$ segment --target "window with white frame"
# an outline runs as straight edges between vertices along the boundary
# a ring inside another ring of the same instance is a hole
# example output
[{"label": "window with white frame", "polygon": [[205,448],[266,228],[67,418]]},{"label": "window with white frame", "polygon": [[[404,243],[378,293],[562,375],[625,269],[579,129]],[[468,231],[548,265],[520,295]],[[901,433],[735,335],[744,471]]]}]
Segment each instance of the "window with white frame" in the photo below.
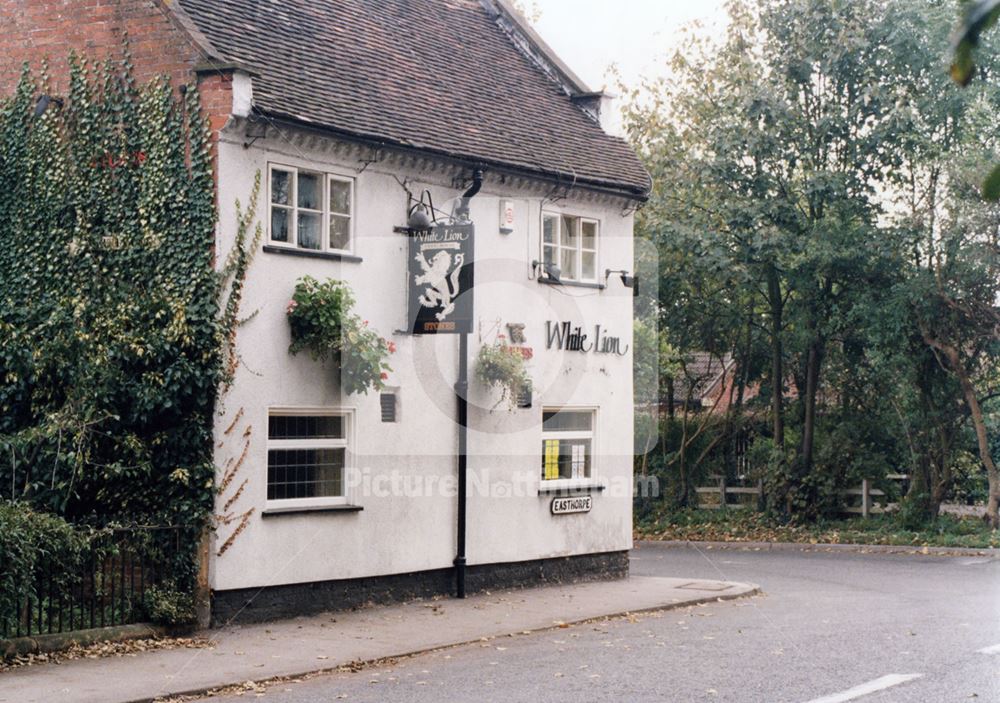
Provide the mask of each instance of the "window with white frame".
[{"label": "window with white frame", "polygon": [[346,501],[345,470],[349,449],[350,415],[344,412],[326,411],[271,411],[268,420],[267,459],[267,500],[289,505],[333,504]]},{"label": "window with white frame", "polygon": [[557,265],[561,270],[561,279],[569,281],[588,282],[598,282],[598,221],[570,215],[543,213],[542,257],[544,262]]},{"label": "window with white frame", "polygon": [[352,248],[354,185],[353,179],[281,165],[270,165],[269,170],[269,242],[274,245],[323,252],[349,252]]},{"label": "window with white frame", "polygon": [[594,439],[595,411],[590,410],[563,408],[544,408],[543,412],[541,477],[543,481],[563,479],[583,479],[591,477]]}]

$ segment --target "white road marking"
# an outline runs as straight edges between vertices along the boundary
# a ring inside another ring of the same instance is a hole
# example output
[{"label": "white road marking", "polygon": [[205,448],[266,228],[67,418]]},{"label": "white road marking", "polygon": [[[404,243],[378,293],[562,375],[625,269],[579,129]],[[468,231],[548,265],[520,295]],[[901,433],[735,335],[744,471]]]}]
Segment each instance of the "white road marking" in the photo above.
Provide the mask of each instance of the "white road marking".
[{"label": "white road marking", "polygon": [[905,683],[923,676],[923,674],[890,674],[842,692],[814,699],[807,703],[845,703],[882,690]]},{"label": "white road marking", "polygon": [[978,653],[990,655],[996,654],[1000,654],[1000,644],[995,645],[978,650]]}]

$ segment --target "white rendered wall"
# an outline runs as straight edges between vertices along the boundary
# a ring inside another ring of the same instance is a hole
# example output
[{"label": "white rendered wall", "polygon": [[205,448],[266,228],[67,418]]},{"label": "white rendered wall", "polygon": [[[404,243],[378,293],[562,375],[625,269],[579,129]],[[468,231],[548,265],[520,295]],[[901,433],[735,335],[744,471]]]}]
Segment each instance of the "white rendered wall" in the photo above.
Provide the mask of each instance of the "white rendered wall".
[{"label": "white rendered wall", "polygon": [[[258,252],[249,272],[241,316],[255,315],[238,332],[239,367],[234,385],[222,400],[216,427],[218,476],[238,465],[234,478],[218,498],[217,512],[235,518],[218,530],[213,551],[212,586],[218,590],[370,576],[449,567],[455,555],[456,513],[455,486],[457,429],[453,385],[457,376],[458,336],[418,337],[393,332],[406,327],[406,239],[392,230],[405,222],[406,195],[399,180],[415,192],[431,188],[437,209],[449,211],[460,192],[445,169],[432,175],[379,161],[365,166],[355,149],[332,150],[319,139],[291,142],[277,135],[244,149],[241,135],[224,136],[219,146],[220,219],[218,249],[220,263],[231,250],[235,233],[235,199],[247,202],[257,170],[263,175],[259,217],[266,229],[267,164],[278,163],[355,178],[355,252],[363,262],[330,261]],[[545,349],[545,321],[570,321],[592,330],[595,323],[631,346],[632,296],[615,275],[604,290],[543,285],[532,279],[531,260],[539,258],[542,200],[553,192],[550,183],[505,185],[487,172],[487,183],[471,203],[471,217],[476,226],[476,330],[470,337],[470,359],[510,323],[523,323],[534,357],[529,366],[535,387],[533,408],[510,412],[476,382],[471,361],[468,532],[467,556],[471,565],[630,549],[631,545],[632,405],[632,353],[622,356]],[[266,502],[266,435],[268,407],[334,407],[354,410],[354,464],[373,478],[394,474],[424,480],[418,495],[374,495],[358,486],[347,495],[363,511],[260,517]],[[344,279],[356,293],[358,313],[398,347],[388,385],[399,389],[399,423],[381,423],[378,394],[341,398],[331,372],[304,355],[290,357],[286,307],[298,277]],[[542,406],[598,407],[593,476],[610,488],[593,494],[593,510],[587,514],[551,516],[551,496],[540,496]],[[543,209],[599,219],[600,223],[599,269],[632,269],[632,219],[623,202],[571,194]],[[515,233],[499,234],[500,199],[515,202]],[[242,531],[218,554],[240,523],[238,517],[253,509]]]}]

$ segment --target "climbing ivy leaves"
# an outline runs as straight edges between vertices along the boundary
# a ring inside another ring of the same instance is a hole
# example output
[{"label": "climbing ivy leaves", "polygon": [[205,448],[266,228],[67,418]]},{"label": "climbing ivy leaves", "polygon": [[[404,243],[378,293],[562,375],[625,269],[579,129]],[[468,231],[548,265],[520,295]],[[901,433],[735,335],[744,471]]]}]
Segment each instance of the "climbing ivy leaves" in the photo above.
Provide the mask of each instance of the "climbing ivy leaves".
[{"label": "climbing ivy leaves", "polygon": [[183,524],[199,530],[212,508],[212,412],[222,375],[222,343],[227,335],[219,314],[220,283],[213,266],[215,207],[209,132],[194,89],[176,91],[162,78],[137,87],[127,52],[124,60],[92,65],[73,57],[66,94],[56,97],[43,69],[38,77],[26,69],[14,94],[0,104],[0,494],[75,519]]}]

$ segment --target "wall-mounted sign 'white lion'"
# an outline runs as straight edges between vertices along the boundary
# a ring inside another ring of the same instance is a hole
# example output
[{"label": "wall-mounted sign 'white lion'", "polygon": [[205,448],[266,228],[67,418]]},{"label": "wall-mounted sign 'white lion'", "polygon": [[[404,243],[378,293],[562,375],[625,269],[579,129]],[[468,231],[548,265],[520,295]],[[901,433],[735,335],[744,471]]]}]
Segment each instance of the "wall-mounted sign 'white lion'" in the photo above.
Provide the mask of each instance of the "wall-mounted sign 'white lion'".
[{"label": "wall-mounted sign 'white lion'", "polygon": [[429,263],[422,250],[414,257],[422,272],[414,277],[414,283],[418,288],[426,285],[418,299],[421,305],[427,308],[440,308],[435,317],[440,321],[445,320],[455,309],[454,299],[460,294],[459,276],[465,259],[464,253],[457,253],[453,259],[449,251],[439,250],[431,258]]}]

